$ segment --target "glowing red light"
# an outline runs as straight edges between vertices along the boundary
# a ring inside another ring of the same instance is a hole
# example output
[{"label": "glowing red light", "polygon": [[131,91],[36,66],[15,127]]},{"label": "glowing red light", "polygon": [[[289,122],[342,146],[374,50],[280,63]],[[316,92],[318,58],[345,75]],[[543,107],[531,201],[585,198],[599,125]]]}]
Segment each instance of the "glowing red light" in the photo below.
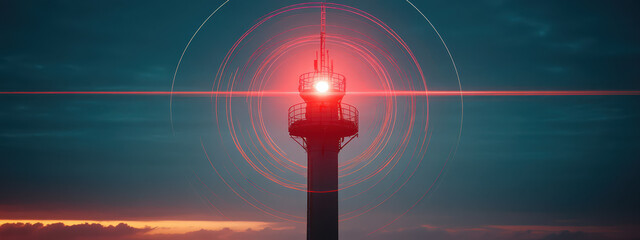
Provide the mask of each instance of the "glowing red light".
[{"label": "glowing red light", "polygon": [[324,93],[328,91],[329,89],[329,85],[327,81],[317,81],[314,85],[315,90],[321,93]]}]

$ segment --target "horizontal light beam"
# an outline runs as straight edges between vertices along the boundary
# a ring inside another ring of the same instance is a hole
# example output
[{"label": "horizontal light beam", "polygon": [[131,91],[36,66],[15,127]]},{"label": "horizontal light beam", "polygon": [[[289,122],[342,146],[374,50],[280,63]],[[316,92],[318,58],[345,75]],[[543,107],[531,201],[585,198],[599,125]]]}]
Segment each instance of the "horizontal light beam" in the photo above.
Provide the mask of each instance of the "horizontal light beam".
[{"label": "horizontal light beam", "polygon": [[[356,91],[345,93],[349,95],[362,96],[370,96],[374,97],[379,96],[474,96],[617,96],[631,96],[640,95],[640,91]],[[208,97],[212,96],[233,97],[262,96],[266,97],[273,96],[297,95],[300,92],[270,91],[173,91],[175,92],[167,91],[3,91],[0,95],[162,95]]]}]

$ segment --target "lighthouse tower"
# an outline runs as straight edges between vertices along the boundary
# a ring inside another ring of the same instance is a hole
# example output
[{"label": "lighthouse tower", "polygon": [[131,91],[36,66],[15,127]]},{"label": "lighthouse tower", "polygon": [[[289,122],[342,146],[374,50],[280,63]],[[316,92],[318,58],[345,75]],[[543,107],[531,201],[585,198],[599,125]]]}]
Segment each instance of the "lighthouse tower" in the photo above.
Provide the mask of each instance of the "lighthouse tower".
[{"label": "lighthouse tower", "polygon": [[338,156],[340,151],[358,132],[358,112],[356,108],[341,101],[345,94],[346,79],[343,75],[333,72],[333,62],[328,59],[329,51],[325,49],[326,39],[326,7],[322,2],[321,11],[320,49],[316,54],[317,58],[314,62],[315,71],[303,74],[299,78],[299,85],[298,89],[304,102],[290,106],[288,113],[288,128],[290,136],[306,150],[308,163],[307,174],[307,240],[333,240],[338,238]]}]

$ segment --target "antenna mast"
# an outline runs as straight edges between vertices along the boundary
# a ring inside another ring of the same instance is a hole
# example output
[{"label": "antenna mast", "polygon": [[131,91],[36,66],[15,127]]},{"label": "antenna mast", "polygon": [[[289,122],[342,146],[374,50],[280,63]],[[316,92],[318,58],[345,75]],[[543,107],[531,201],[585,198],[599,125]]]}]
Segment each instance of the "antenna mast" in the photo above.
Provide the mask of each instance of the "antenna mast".
[{"label": "antenna mast", "polygon": [[320,35],[320,52],[319,67],[318,69],[320,72],[324,71],[328,67],[326,61],[328,60],[326,59],[328,54],[325,49],[326,33],[326,7],[324,2],[322,2],[321,5],[321,21],[320,26],[321,30]]}]

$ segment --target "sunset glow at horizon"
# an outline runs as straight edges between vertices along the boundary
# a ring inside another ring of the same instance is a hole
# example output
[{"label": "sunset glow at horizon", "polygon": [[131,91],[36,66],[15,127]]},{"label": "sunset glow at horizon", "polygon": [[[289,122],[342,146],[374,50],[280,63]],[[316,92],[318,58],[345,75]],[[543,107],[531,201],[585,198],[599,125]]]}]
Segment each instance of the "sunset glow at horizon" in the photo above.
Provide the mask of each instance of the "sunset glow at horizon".
[{"label": "sunset glow at horizon", "polygon": [[201,230],[218,231],[223,229],[227,229],[235,231],[244,231],[248,229],[261,230],[266,228],[279,229],[282,228],[274,227],[275,223],[254,221],[202,221],[190,220],[150,220],[146,221],[142,220],[63,220],[49,219],[45,220],[29,219],[0,219],[0,225],[21,223],[26,224],[35,224],[39,223],[46,225],[61,223],[67,226],[87,224],[99,224],[103,226],[116,226],[120,224],[126,224],[131,227],[143,229],[148,228],[153,229],[145,234],[182,234]]}]

